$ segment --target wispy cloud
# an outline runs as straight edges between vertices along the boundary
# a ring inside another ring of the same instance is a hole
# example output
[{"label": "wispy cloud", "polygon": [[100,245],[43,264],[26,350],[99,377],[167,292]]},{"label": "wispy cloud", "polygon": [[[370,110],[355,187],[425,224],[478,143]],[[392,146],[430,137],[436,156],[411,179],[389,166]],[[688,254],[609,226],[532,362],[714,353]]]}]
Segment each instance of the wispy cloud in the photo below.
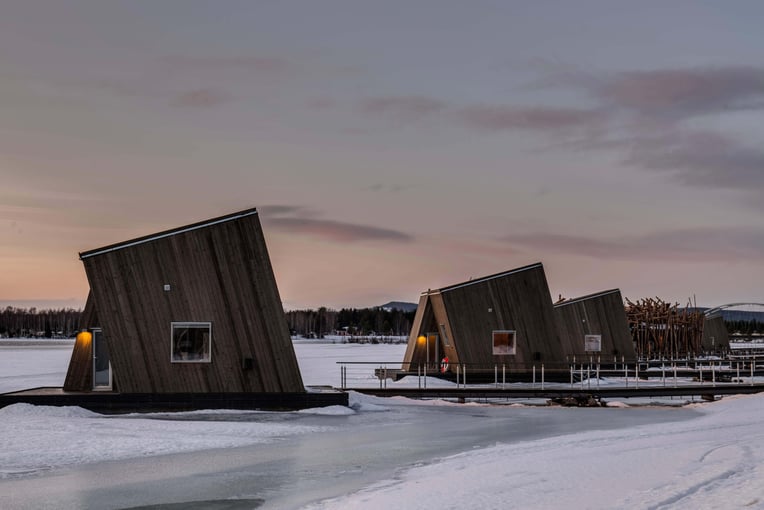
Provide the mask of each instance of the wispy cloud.
[{"label": "wispy cloud", "polygon": [[172,100],[171,105],[176,107],[185,108],[209,108],[219,106],[232,100],[232,97],[224,91],[218,88],[198,88],[200,89],[191,90],[180,93]]},{"label": "wispy cloud", "polygon": [[497,105],[493,106],[484,105],[467,107],[459,110],[458,116],[465,124],[482,130],[493,131],[518,130],[562,131],[577,128],[591,129],[602,126],[607,119],[606,115],[601,111],[585,109],[544,107],[524,108]]},{"label": "wispy cloud", "polygon": [[674,133],[654,138],[638,138],[631,142],[629,152],[625,160],[626,164],[652,170],[668,172],[677,180],[685,185],[719,189],[756,190],[764,189],[764,151],[757,147],[748,147],[728,137],[716,133],[693,131],[678,131]]},{"label": "wispy cloud", "polygon": [[447,107],[446,103],[440,100],[423,96],[414,95],[410,96],[385,96],[369,98],[362,101],[360,106],[360,110],[365,113],[374,114],[381,114],[393,116],[400,118],[413,119],[424,117],[443,110]]},{"label": "wispy cloud", "polygon": [[274,216],[293,215],[304,211],[305,209],[303,207],[290,205],[275,204],[273,205],[269,205],[261,206],[257,207],[258,213],[265,216]]},{"label": "wispy cloud", "polygon": [[590,92],[605,103],[641,114],[663,118],[675,118],[680,119],[698,115],[743,109],[764,109],[764,69],[749,67],[701,67],[697,68],[622,72],[605,78],[596,83],[589,83]]},{"label": "wispy cloud", "polygon": [[206,72],[215,71],[221,72],[235,70],[241,70],[259,73],[282,73],[290,68],[289,62],[285,59],[277,57],[247,56],[205,56],[183,55],[171,55],[160,58],[160,62],[165,70],[194,71],[202,71]]},{"label": "wispy cloud", "polygon": [[402,231],[374,226],[336,221],[316,218],[320,213],[308,210],[302,206],[282,205],[270,205],[257,208],[258,210],[267,220],[269,227],[284,232],[311,236],[334,242],[342,242],[385,241],[403,243],[414,241],[414,237]]},{"label": "wispy cloud", "polygon": [[331,241],[342,242],[377,241],[406,242],[413,241],[414,237],[401,231],[365,225],[328,220],[301,218],[287,218],[281,217],[269,219],[269,224],[274,228],[286,232],[309,235]]},{"label": "wispy cloud", "polygon": [[668,230],[643,235],[604,240],[588,237],[563,234],[518,234],[507,236],[504,240],[515,246],[537,252],[552,252],[591,257],[597,259],[621,259],[638,260],[651,259],[708,262],[747,259],[758,260],[764,257],[764,230],[749,228],[708,228],[703,228]]}]

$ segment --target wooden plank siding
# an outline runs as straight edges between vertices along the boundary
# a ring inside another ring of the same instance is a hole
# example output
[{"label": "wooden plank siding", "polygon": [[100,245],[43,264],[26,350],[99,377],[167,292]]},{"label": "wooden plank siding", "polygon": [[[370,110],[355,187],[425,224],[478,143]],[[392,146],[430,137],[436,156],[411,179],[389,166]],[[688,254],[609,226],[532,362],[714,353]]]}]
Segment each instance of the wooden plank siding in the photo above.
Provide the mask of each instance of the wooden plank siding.
[{"label": "wooden plank siding", "polygon": [[[543,265],[539,263],[428,292],[422,295],[414,322],[404,362],[417,363],[424,359],[421,346],[416,346],[416,337],[427,332],[439,332],[440,352],[447,355],[451,364],[450,371],[455,371],[455,363],[471,364],[473,370],[492,370],[495,365],[524,365],[565,363],[567,353],[572,352],[572,345],[559,335]],[[515,330],[516,355],[494,355],[492,332],[497,330]]]},{"label": "wooden plank siding", "polygon": [[729,341],[729,335],[724,322],[722,315],[720,314],[709,317],[704,317],[703,330],[701,345],[706,352],[714,352],[720,350],[728,350],[730,346]]},{"label": "wooden plank siding", "polygon": [[[253,209],[81,254],[103,332],[103,338],[110,350],[114,385],[124,393],[183,393],[300,392],[304,389],[258,217]],[[211,362],[171,363],[171,322],[211,322]],[[244,369],[245,359],[252,359],[252,369]]]},{"label": "wooden plank siding", "polygon": [[564,301],[553,305],[558,323],[560,334],[573,348],[569,355],[574,355],[580,360],[590,356],[584,349],[584,335],[601,335],[601,350],[600,355],[603,360],[612,360],[615,355],[620,359],[622,356],[629,360],[635,359],[636,355],[624,307],[623,299],[619,289],[615,289]]},{"label": "wooden plank siding", "polygon": [[[90,391],[93,386],[93,348],[92,341],[88,342],[84,342],[79,339],[75,342],[63,387],[64,391]],[[88,329],[97,326],[97,319],[92,293],[89,293],[86,302],[80,321],[80,330]]]}]

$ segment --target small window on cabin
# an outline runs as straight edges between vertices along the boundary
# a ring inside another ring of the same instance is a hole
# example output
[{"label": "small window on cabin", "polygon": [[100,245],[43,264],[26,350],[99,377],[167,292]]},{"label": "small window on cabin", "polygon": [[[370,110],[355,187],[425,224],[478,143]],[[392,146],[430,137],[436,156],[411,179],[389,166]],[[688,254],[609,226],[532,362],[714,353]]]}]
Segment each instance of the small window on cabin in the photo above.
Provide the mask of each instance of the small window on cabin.
[{"label": "small window on cabin", "polygon": [[192,362],[211,362],[211,322],[173,322],[171,325],[172,332],[171,343],[171,362],[175,363]]},{"label": "small window on cabin", "polygon": [[493,346],[493,355],[516,355],[516,332],[513,330],[496,330],[492,332]]}]

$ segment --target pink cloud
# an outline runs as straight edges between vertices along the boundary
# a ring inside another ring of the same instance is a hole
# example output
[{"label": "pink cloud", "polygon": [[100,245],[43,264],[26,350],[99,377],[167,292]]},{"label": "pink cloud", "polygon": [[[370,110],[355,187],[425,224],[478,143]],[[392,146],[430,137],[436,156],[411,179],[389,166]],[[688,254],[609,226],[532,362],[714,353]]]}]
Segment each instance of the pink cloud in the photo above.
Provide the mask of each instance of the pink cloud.
[{"label": "pink cloud", "polygon": [[525,108],[506,106],[472,106],[464,108],[459,111],[460,118],[469,125],[485,130],[498,131],[517,129],[551,131],[575,128],[589,128],[599,127],[606,121],[606,117],[602,112],[595,110],[568,108],[540,107]]},{"label": "pink cloud", "polygon": [[181,93],[174,98],[171,104],[176,107],[191,108],[206,108],[218,106],[230,101],[231,97],[222,90],[214,88],[201,88]]}]

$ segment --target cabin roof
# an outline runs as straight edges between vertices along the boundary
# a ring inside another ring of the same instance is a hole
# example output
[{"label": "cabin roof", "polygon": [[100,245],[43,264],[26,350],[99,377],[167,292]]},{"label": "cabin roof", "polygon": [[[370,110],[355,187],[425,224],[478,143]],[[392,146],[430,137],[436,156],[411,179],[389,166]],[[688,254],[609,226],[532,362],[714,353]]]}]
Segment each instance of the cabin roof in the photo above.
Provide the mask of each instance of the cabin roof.
[{"label": "cabin roof", "polygon": [[475,279],[473,279],[438,289],[427,291],[422,293],[423,295],[437,293],[441,293],[453,290],[471,285],[485,282],[490,280],[499,278],[524,271],[542,267],[542,263],[538,262],[530,265],[502,272]]},{"label": "cabin roof", "polygon": [[602,291],[600,292],[578,297],[570,299],[560,302],[554,304],[554,307],[557,308],[567,305],[583,301],[600,297],[613,294],[620,292],[620,289],[612,289],[610,290]]},{"label": "cabin roof", "polygon": [[80,260],[91,257],[133,246],[150,242],[159,239],[164,238],[191,231],[200,229],[257,214],[256,208],[253,208],[241,211],[187,225],[160,232],[137,238],[79,253]]}]

